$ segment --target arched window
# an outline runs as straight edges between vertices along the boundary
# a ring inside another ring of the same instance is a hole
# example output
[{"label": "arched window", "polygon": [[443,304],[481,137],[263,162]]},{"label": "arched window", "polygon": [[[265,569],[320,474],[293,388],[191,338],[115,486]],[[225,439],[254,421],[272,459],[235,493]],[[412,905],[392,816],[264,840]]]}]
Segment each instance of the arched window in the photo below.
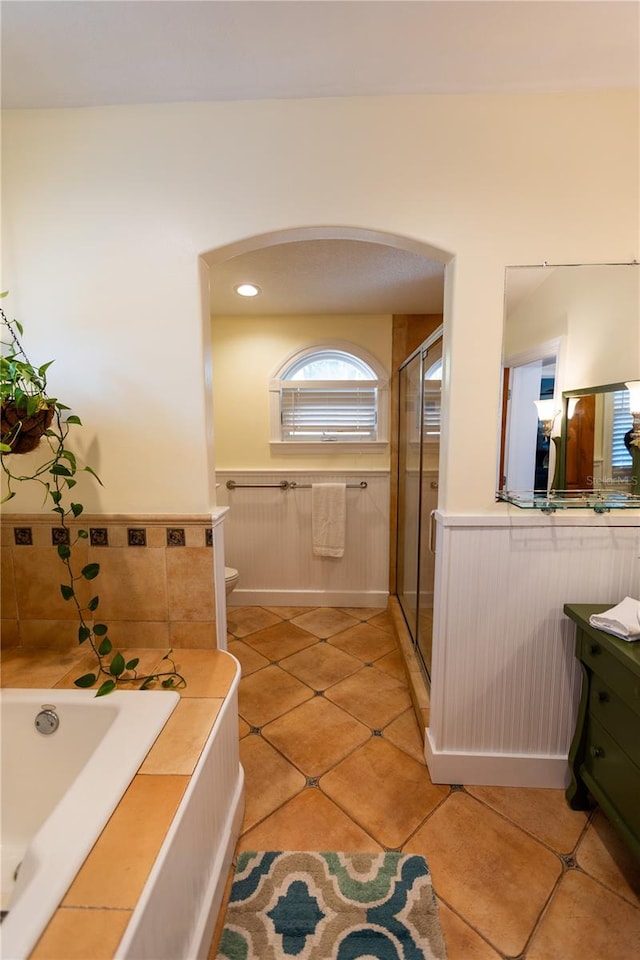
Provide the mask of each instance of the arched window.
[{"label": "arched window", "polygon": [[333,343],[308,347],[285,359],[270,384],[272,403],[272,443],[346,443],[369,444],[387,441],[388,385],[379,362],[360,348],[351,344]]}]

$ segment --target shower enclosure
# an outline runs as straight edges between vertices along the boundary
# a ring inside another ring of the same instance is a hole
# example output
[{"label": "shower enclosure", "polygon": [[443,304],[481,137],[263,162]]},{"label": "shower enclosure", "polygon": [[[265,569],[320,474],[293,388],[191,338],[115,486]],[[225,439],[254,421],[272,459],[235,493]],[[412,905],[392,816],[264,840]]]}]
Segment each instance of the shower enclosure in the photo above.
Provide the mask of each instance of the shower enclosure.
[{"label": "shower enclosure", "polygon": [[398,499],[397,595],[409,632],[428,681],[431,673],[431,658],[435,561],[433,537],[433,511],[437,509],[440,425],[442,351],[442,327],[440,327],[404,362],[399,371]]}]

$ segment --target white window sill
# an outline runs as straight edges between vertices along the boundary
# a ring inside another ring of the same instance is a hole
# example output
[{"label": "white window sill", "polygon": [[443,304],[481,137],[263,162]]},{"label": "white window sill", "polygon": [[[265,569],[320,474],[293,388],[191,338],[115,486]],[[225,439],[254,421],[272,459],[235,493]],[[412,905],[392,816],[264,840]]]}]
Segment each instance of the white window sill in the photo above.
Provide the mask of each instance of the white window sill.
[{"label": "white window sill", "polygon": [[388,441],[369,441],[365,442],[349,441],[314,441],[302,442],[270,441],[270,448],[273,454],[317,453],[333,451],[336,453],[345,452],[382,453],[388,448]]}]

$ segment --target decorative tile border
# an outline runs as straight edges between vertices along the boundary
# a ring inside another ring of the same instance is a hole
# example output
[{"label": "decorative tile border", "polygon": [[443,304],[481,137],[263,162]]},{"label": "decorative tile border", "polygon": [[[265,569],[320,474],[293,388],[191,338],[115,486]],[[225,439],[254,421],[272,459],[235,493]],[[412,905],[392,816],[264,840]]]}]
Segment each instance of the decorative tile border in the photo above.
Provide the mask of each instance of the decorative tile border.
[{"label": "decorative tile border", "polygon": [[70,542],[70,534],[68,529],[61,527],[53,527],[51,530],[51,542],[53,546],[64,545],[68,545]]},{"label": "decorative tile border", "polygon": [[[88,529],[90,545],[94,547],[146,547],[150,548],[169,547],[214,547],[214,530],[206,518],[168,517],[162,522],[162,517],[124,516],[84,517],[84,529]],[[2,532],[5,545],[45,547],[49,545],[56,547],[63,544],[70,544],[76,533],[79,521],[71,521],[69,527],[62,527],[42,516],[28,514],[2,518]]]}]

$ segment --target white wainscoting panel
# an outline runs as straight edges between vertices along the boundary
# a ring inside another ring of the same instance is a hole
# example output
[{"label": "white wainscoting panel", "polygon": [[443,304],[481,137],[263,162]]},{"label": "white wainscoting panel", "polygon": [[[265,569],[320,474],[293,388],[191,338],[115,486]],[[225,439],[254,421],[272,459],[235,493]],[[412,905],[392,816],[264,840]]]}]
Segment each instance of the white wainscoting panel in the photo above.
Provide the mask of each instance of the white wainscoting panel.
[{"label": "white wainscoting panel", "polygon": [[430,715],[426,752],[432,777],[439,782],[450,782],[564,786],[567,776],[566,758],[573,734],[582,674],[574,655],[575,625],[562,613],[565,602],[616,603],[626,595],[638,596],[640,573],[638,520],[626,526],[607,525],[605,520],[594,520],[594,526],[555,524],[553,518],[533,526],[493,524],[489,518],[466,526],[460,517],[452,525],[442,516],[438,524],[436,597]]},{"label": "white wainscoting panel", "polygon": [[[338,473],[294,471],[285,472],[217,471],[218,503],[230,507],[225,524],[225,563],[239,570],[239,584],[229,598],[231,605],[280,605],[284,606],[335,605],[385,607],[388,599],[389,565],[389,474],[384,472]],[[248,488],[226,489],[226,481],[232,479],[238,484],[277,484],[284,479],[303,484],[330,482],[367,483],[367,489],[347,489],[345,551],[343,558],[321,558],[313,556],[311,528],[311,489]]]}]

